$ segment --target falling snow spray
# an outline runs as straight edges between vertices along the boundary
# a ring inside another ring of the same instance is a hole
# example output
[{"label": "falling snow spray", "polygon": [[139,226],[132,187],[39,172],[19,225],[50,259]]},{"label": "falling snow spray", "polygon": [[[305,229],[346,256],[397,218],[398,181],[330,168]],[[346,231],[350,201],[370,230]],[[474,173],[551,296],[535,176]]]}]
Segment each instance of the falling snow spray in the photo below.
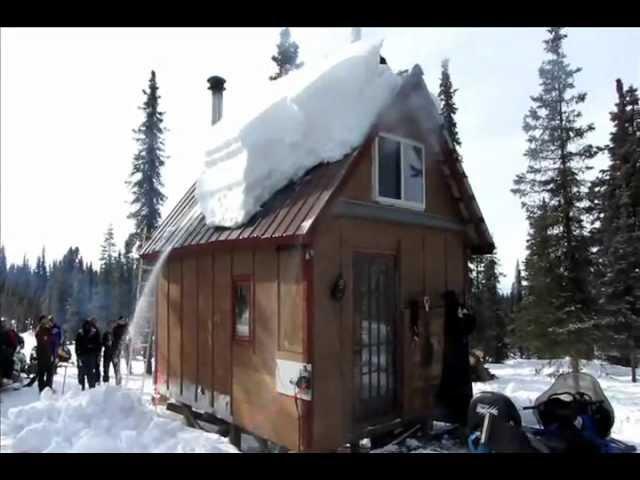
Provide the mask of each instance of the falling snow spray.
[{"label": "falling snow spray", "polygon": [[[143,319],[148,318],[152,315],[155,302],[155,295],[157,279],[173,247],[173,240],[164,250],[156,262],[143,290],[142,294],[137,301],[132,321],[131,321],[127,330],[126,342],[130,345],[135,345],[140,339],[140,327]],[[146,375],[146,357],[143,373],[143,378],[142,389],[144,386],[144,379]],[[151,345],[147,345],[147,349],[151,349]],[[125,383],[128,383],[128,373]],[[130,363],[134,358],[130,358]]]}]

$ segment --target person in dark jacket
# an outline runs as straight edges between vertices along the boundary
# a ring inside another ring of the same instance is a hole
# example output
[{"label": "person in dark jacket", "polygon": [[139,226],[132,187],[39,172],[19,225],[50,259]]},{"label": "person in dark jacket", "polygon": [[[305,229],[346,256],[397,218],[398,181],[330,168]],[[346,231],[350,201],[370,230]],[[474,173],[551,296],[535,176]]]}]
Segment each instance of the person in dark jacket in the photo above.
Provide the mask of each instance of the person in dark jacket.
[{"label": "person in dark jacket", "polygon": [[0,319],[0,379],[12,379],[14,371],[14,356],[19,346],[19,342],[17,333],[9,327],[4,319]]},{"label": "person in dark jacket", "polygon": [[96,380],[95,374],[96,370],[95,363],[100,346],[100,337],[98,331],[89,320],[85,320],[76,337],[75,347],[79,373],[79,380],[82,390],[85,390],[85,385],[87,381],[90,389],[95,388]]},{"label": "person in dark jacket", "polygon": [[112,331],[112,344],[113,364],[116,381],[116,385],[121,385],[120,362],[120,358],[124,349],[127,356],[128,350],[126,343],[127,329],[128,326],[123,316],[120,316]]},{"label": "person in dark jacket", "polygon": [[36,340],[37,372],[37,378],[39,391],[41,392],[46,388],[52,388],[53,382],[55,359],[55,350],[56,342],[55,335],[52,329],[52,324],[46,316],[41,315],[39,321],[39,325],[36,330],[35,336]]},{"label": "person in dark jacket", "polygon": [[63,341],[63,333],[62,329],[56,322],[54,317],[51,314],[48,318],[51,325],[51,330],[53,338],[54,365],[53,373],[54,377],[57,371],[58,359],[58,353]]},{"label": "person in dark jacket", "polygon": [[103,349],[102,341],[102,337],[100,331],[98,327],[96,318],[92,316],[89,320],[93,327],[96,329],[98,337],[100,340],[98,348],[96,354],[95,363],[95,367],[94,376],[96,384],[99,385],[101,381],[100,367],[101,361],[102,347]]},{"label": "person in dark jacket", "polygon": [[445,312],[444,317],[444,344],[442,364],[442,373],[440,385],[438,392],[438,399],[441,406],[445,411],[449,421],[464,427],[467,422],[467,410],[473,395],[471,379],[471,372],[469,358],[469,345],[468,338],[475,327],[475,318],[459,301],[455,291],[447,290],[443,295]]},{"label": "person in dark jacket", "polygon": [[49,316],[49,321],[51,325],[51,329],[53,337],[54,349],[56,356],[59,349],[62,344],[63,340],[63,332],[61,327],[57,323],[52,315]]},{"label": "person in dark jacket", "polygon": [[113,352],[113,339],[112,332],[108,329],[106,329],[102,336],[103,356],[103,377],[102,379],[104,383],[109,383],[110,378],[109,373],[111,366],[113,366],[114,372],[115,374],[116,368]]}]

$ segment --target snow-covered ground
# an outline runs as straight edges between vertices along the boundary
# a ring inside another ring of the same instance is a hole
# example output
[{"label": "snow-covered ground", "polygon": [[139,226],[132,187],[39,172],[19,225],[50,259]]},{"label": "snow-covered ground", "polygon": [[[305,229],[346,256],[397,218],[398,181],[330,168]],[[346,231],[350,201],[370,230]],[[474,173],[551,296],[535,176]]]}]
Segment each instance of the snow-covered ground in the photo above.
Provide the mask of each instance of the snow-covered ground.
[{"label": "snow-covered ground", "polygon": [[[64,367],[60,367],[54,381],[54,392],[46,391],[39,395],[37,386],[0,392],[0,452],[237,452],[226,439],[216,434],[188,428],[179,416],[151,404],[152,382],[143,376],[143,359],[133,361],[133,375],[127,375],[123,364],[123,386],[118,388],[111,384],[82,392],[77,382],[77,370],[73,358],[65,374]],[[511,360],[501,364],[489,364],[488,368],[498,377],[493,381],[474,384],[474,392],[497,391],[508,395],[519,408],[533,404],[535,398],[551,385],[555,375],[569,369],[566,361],[526,360]],[[597,378],[615,411],[615,422],[612,432],[613,437],[636,446],[640,450],[640,383],[631,384],[630,369],[599,362],[589,362],[582,365],[583,369]],[[465,452],[466,447],[453,439],[446,436],[440,441],[427,443],[417,438],[409,438],[399,444],[376,451],[422,453]],[[535,420],[531,411],[520,411],[524,424],[535,425]],[[35,342],[32,334],[24,334],[27,356]],[[251,444],[247,436],[242,443]]]},{"label": "snow-covered ground", "polygon": [[[143,375],[144,363],[141,358],[134,361],[131,375],[127,375],[124,360],[122,364],[123,380],[121,387],[116,387],[113,383],[82,392],[77,380],[77,369],[73,358],[67,367],[60,366],[54,379],[53,392],[47,389],[40,395],[36,384],[17,390],[6,390],[0,393],[0,452],[97,452],[234,453],[238,451],[223,436],[186,427],[180,417],[162,408],[156,408],[151,405],[153,386],[150,378]],[[25,340],[25,354],[29,354],[36,341],[30,332],[22,335]]]}]

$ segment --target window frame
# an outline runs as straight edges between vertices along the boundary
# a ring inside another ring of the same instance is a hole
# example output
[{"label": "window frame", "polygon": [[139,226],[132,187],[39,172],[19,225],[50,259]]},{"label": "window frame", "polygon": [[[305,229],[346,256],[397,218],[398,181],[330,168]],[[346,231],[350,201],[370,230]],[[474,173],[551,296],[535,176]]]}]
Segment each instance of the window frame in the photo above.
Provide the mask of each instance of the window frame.
[{"label": "window frame", "polygon": [[[426,165],[425,146],[421,143],[408,138],[384,132],[380,132],[375,136],[373,158],[374,162],[373,175],[373,198],[377,203],[423,211],[426,209]],[[396,141],[400,143],[400,199],[396,199],[382,196],[379,193],[379,140],[381,137]],[[405,195],[404,154],[403,143],[411,146],[418,147],[422,153],[423,186],[422,191],[422,203],[404,200]]]},{"label": "window frame", "polygon": [[[232,337],[234,341],[240,342],[253,343],[254,332],[255,298],[254,280],[252,275],[235,275],[232,277],[231,294],[231,304],[232,326]],[[249,309],[249,334],[246,336],[242,335],[238,335],[237,331],[236,306],[236,297],[235,293],[237,285],[248,285],[250,298],[248,303]]]}]

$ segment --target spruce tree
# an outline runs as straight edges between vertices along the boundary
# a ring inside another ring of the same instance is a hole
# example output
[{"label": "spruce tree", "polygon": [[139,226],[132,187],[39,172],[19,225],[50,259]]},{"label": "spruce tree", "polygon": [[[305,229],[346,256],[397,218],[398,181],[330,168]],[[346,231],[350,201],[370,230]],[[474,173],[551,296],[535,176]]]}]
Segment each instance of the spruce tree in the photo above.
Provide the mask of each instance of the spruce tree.
[{"label": "spruce tree", "polygon": [[58,262],[54,259],[48,268],[47,284],[42,305],[42,309],[44,314],[48,314],[54,311],[55,296],[56,284],[58,268]]},{"label": "spruce tree", "polygon": [[519,309],[524,297],[524,290],[519,260],[517,260],[515,269],[514,280],[512,284],[510,293],[507,298],[508,302],[508,322],[507,331],[508,343],[517,350],[521,358],[525,358],[528,356],[524,345],[520,342],[516,341],[517,336],[516,331],[516,326],[513,320],[516,313]]},{"label": "spruce tree", "polygon": [[483,278],[483,273],[486,257],[482,255],[473,255],[470,259],[469,269],[471,276],[471,301],[474,314],[476,318],[476,327],[471,338],[471,343],[474,348],[478,348],[484,350],[486,342],[487,330],[487,320],[484,315],[483,297],[482,293],[484,289]]},{"label": "spruce tree", "polygon": [[59,325],[63,326],[67,323],[68,317],[70,299],[73,295],[74,288],[73,281],[73,273],[79,258],[79,248],[70,247],[60,261],[54,261],[49,270],[49,274],[43,302],[42,301],[44,313],[54,315]]},{"label": "spruce tree", "polygon": [[92,295],[90,310],[92,315],[96,317],[99,322],[104,325],[113,320],[116,310],[115,302],[116,300],[116,265],[115,246],[113,228],[109,224],[101,249],[100,262],[100,268],[97,277],[97,284]]},{"label": "spruce tree", "polygon": [[6,257],[5,250],[4,246],[0,245],[0,318],[4,317],[3,316],[3,306],[6,302],[5,294],[5,290],[7,283],[7,262]]},{"label": "spruce tree", "polygon": [[36,266],[34,272],[35,279],[34,277],[36,295],[41,301],[45,293],[48,279],[48,275],[46,261],[45,248],[43,247],[41,255],[37,257]]},{"label": "spruce tree", "polygon": [[[538,321],[549,326],[544,330],[531,326],[539,337],[533,341],[539,345],[553,344],[557,353],[571,356],[573,371],[578,369],[578,361],[591,355],[591,330],[593,301],[589,288],[589,249],[584,221],[585,209],[585,173],[589,168],[587,162],[598,153],[598,149],[586,142],[587,135],[594,130],[593,124],[580,125],[581,112],[576,108],[586,100],[586,93],[575,93],[574,77],[582,69],[570,67],[563,49],[563,42],[566,37],[561,27],[547,29],[549,36],[543,43],[547,56],[539,70],[541,92],[531,98],[533,105],[525,116],[523,129],[527,136],[528,147],[524,155],[528,160],[527,170],[515,177],[513,192],[520,198],[530,224],[542,222],[549,249],[528,256],[525,267],[529,289],[535,293],[522,304],[528,311],[522,315],[532,321]],[[539,270],[544,270],[553,265],[553,275],[539,276]],[[529,245],[536,245],[541,240],[530,236]],[[533,228],[530,235],[538,230]]]},{"label": "spruce tree", "polygon": [[504,276],[500,271],[499,262],[495,253],[484,256],[473,256],[471,262],[471,269],[473,276],[473,286],[472,290],[473,308],[476,319],[476,328],[472,336],[471,341],[473,346],[482,350],[486,357],[492,361],[499,363],[505,360],[508,352],[507,341],[507,319],[499,289],[500,278]]},{"label": "spruce tree", "polygon": [[487,256],[482,273],[483,279],[482,301],[484,316],[487,322],[486,350],[494,363],[500,363],[506,359],[508,350],[506,341],[507,335],[507,325],[498,288],[500,277],[504,276],[499,270],[499,262],[495,253]]},{"label": "spruce tree", "polygon": [[[142,90],[146,98],[142,108],[146,117],[140,127],[134,131],[139,148],[134,158],[133,169],[128,183],[133,194],[132,204],[135,208],[128,217],[135,220],[135,231],[128,237],[126,250],[132,251],[135,242],[139,250],[151,236],[159,224],[161,219],[160,209],[166,198],[162,190],[161,169],[165,162],[166,157],[164,153],[164,130],[163,123],[164,112],[159,111],[159,98],[155,72],[152,70],[148,91]],[[132,285],[132,291],[135,290],[137,268],[133,264],[124,275],[117,276],[113,283],[124,282]],[[126,301],[122,298],[129,298],[127,294],[127,288],[119,284],[118,289],[118,308],[125,308]],[[122,274],[119,266],[118,272],[111,272],[112,276]],[[128,315],[132,311],[135,300],[129,309]],[[118,312],[118,314],[127,315],[127,312]],[[105,293],[106,285],[101,291]],[[116,315],[115,309],[111,314]],[[106,277],[102,271],[101,276]],[[104,277],[102,283],[107,281]]]},{"label": "spruce tree", "polygon": [[115,246],[113,226],[110,224],[105,234],[101,250],[100,258],[101,266],[108,268],[112,266],[114,260],[114,256],[116,245]]},{"label": "spruce tree", "polygon": [[441,66],[441,76],[438,97],[440,101],[440,109],[444,124],[445,130],[449,136],[456,154],[459,155],[459,150],[461,146],[461,141],[458,132],[455,116],[458,110],[454,99],[455,94],[458,90],[453,88],[450,75],[449,66],[449,59],[443,59]]},{"label": "spruce tree", "polygon": [[139,247],[148,240],[159,224],[161,219],[160,209],[166,198],[162,191],[163,185],[161,177],[161,169],[165,162],[166,157],[164,153],[164,112],[159,111],[159,99],[158,88],[155,71],[152,71],[147,90],[142,90],[146,100],[140,108],[144,113],[144,119],[142,123],[134,132],[138,150],[134,156],[132,169],[127,184],[132,192],[133,198],[131,204],[135,209],[127,216],[135,222],[134,235]]},{"label": "spruce tree", "polygon": [[299,68],[303,66],[303,62],[298,62],[299,48],[298,44],[292,40],[289,28],[283,28],[280,33],[280,40],[277,46],[277,54],[271,57],[272,61],[276,64],[278,70],[275,74],[269,77],[270,80],[276,80],[286,75],[291,71]]},{"label": "spruce tree", "polygon": [[514,313],[513,337],[521,352],[533,353],[538,356],[552,356],[563,354],[562,350],[556,343],[557,336],[548,334],[549,329],[554,326],[556,312],[550,301],[554,294],[554,288],[561,281],[559,272],[555,264],[555,254],[552,248],[551,225],[549,209],[546,201],[542,199],[538,214],[529,217],[529,230],[526,247],[527,253],[524,263],[524,291],[523,300],[520,306]]},{"label": "spruce tree", "polygon": [[114,307],[113,319],[117,318],[121,315],[128,316],[129,312],[129,291],[127,283],[127,275],[125,262],[121,251],[120,250],[115,258],[113,275],[114,285],[113,309]]},{"label": "spruce tree", "polygon": [[600,313],[603,319],[604,339],[609,348],[627,353],[632,367],[632,380],[636,382],[636,343],[640,334],[640,111],[637,88],[630,86],[625,90],[622,82],[619,78],[616,82],[617,101],[615,110],[611,114],[613,129],[608,150],[609,156],[609,167],[601,172],[599,176],[593,183],[592,194],[596,224],[593,235],[598,263],[595,284],[599,286],[598,290]]},{"label": "spruce tree", "polygon": [[81,321],[89,316],[89,286],[84,263],[81,256],[74,266],[71,280],[73,287],[73,292],[68,302],[67,323],[67,330],[75,331],[81,327]]},{"label": "spruce tree", "polygon": [[512,313],[518,305],[522,302],[523,298],[523,293],[522,276],[519,263],[519,260],[517,260],[515,269],[514,282],[512,283],[510,299],[511,309]]},{"label": "spruce tree", "polygon": [[130,238],[125,241],[123,256],[124,278],[124,291],[127,299],[125,310],[119,314],[131,319],[133,315],[136,303],[136,289],[137,279],[136,275],[137,271],[137,265],[133,256],[133,250],[134,244]]},{"label": "spruce tree", "polygon": [[97,288],[97,273],[93,267],[93,263],[89,263],[87,270],[88,297],[89,303],[91,306],[93,298]]},{"label": "spruce tree", "polygon": [[7,261],[4,246],[0,245],[0,282],[6,280],[7,270]]}]

